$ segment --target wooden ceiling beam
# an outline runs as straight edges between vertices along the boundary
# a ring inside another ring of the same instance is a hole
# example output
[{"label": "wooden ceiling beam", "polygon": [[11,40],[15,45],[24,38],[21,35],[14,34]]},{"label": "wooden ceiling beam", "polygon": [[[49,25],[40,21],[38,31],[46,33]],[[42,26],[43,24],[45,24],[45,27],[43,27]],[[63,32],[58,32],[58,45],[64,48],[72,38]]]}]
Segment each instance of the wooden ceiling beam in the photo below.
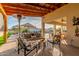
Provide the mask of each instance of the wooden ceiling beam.
[{"label": "wooden ceiling beam", "polygon": [[[31,14],[20,14],[24,16],[28,16],[39,17],[43,17],[41,15]],[[14,13],[11,12],[7,13],[7,15],[14,15],[12,14]],[[16,14],[15,12],[14,14]]]},{"label": "wooden ceiling beam", "polygon": [[[28,16],[32,16],[30,15],[34,16],[32,15],[37,16],[44,16],[42,14],[38,14],[25,12],[20,12],[19,14],[25,15]],[[7,11],[6,12],[7,15],[18,14],[18,12],[9,10]]]},{"label": "wooden ceiling beam", "polygon": [[54,6],[54,8],[60,8],[62,6],[66,5],[68,3],[55,3],[51,4],[53,3],[47,3],[52,6],[53,4]]},{"label": "wooden ceiling beam", "polygon": [[34,11],[35,12],[41,12],[39,13],[46,12],[44,13],[48,12],[47,13],[49,12],[45,10],[38,9],[35,7],[34,7],[24,4],[18,3],[20,4],[16,3],[18,4],[13,3],[15,4],[9,3],[10,4],[4,3],[1,4],[4,6],[8,6],[14,8],[18,8],[24,10],[28,10],[32,12]]},{"label": "wooden ceiling beam", "polygon": [[42,17],[42,15],[32,14],[23,14],[21,15],[28,16],[38,17]]},{"label": "wooden ceiling beam", "polygon": [[7,10],[6,13],[13,12],[17,14],[20,13],[18,14],[22,13],[27,14],[32,14],[43,15],[43,14],[32,13],[26,12],[20,12],[9,10]]},{"label": "wooden ceiling beam", "polygon": [[45,7],[43,8],[47,8],[51,10],[52,11],[56,9],[54,7],[56,6],[52,5],[51,5],[47,3],[42,5],[41,3],[38,5]]},{"label": "wooden ceiling beam", "polygon": [[43,16],[48,13],[55,10],[56,9],[60,7],[57,7],[58,5],[63,6],[62,4],[55,4],[51,3],[53,4],[46,3],[42,4],[36,3],[28,3],[30,4],[26,3],[2,3],[3,8],[6,10],[7,14],[11,13],[15,14],[14,13],[18,14],[16,13],[26,14],[37,15],[41,16],[39,15]]},{"label": "wooden ceiling beam", "polygon": [[50,5],[46,3],[44,3],[40,4],[42,3],[37,4],[39,3],[33,4],[33,3],[29,5],[32,5],[36,6],[49,10],[50,12],[54,10],[55,9],[51,8],[51,6]]},{"label": "wooden ceiling beam", "polygon": [[29,3],[28,5],[34,6],[48,10],[49,10],[49,12],[53,11],[58,8],[59,8],[64,5],[66,4],[64,3]]},{"label": "wooden ceiling beam", "polygon": [[10,8],[18,10],[25,11],[26,13],[26,11],[30,12],[34,13],[32,12],[37,13],[43,13],[41,14],[46,13],[46,12],[37,11],[29,9],[25,9],[16,7],[6,6],[4,6],[5,10],[6,8]]},{"label": "wooden ceiling beam", "polygon": [[27,13],[25,12],[32,13],[45,15],[47,13],[40,13],[27,11],[23,10],[25,11],[19,9],[13,8],[14,9],[10,8],[4,7],[5,10],[7,11],[7,10],[19,12],[22,12]]},{"label": "wooden ceiling beam", "polygon": [[32,4],[34,3],[28,3],[30,4],[25,3],[24,5],[28,6],[32,8],[37,9],[44,11],[50,12],[50,10],[46,8],[41,7],[37,5]]}]

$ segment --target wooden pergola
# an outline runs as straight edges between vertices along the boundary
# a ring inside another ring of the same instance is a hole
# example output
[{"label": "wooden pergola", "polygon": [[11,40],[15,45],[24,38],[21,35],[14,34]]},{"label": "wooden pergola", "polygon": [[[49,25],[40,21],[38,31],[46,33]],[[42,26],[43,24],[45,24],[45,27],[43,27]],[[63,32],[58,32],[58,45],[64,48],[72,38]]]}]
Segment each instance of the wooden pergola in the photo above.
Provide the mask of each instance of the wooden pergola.
[{"label": "wooden pergola", "polygon": [[[2,12],[4,19],[4,38],[6,43],[7,35],[6,36],[7,32],[7,19],[8,21],[7,16],[7,15],[20,14],[24,16],[32,16],[45,18],[43,16],[51,12],[52,12],[57,9],[67,4],[65,3],[1,3],[0,6],[0,8]],[[42,19],[42,34],[44,37],[44,23]]]}]

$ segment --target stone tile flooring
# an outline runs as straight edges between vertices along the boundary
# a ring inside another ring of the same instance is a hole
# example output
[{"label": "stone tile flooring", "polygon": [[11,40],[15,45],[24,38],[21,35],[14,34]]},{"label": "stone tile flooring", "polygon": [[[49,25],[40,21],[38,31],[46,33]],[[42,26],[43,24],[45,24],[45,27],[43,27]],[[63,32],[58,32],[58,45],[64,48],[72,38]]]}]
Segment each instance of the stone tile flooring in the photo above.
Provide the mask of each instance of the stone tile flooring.
[{"label": "stone tile flooring", "polygon": [[[23,56],[23,51],[21,51],[19,55],[18,55],[17,50],[16,42],[11,42],[7,43],[0,47],[0,56],[18,56]],[[37,53],[37,56],[52,56],[52,49],[53,51],[52,46],[51,44],[48,44],[48,47],[47,45],[45,49],[40,51],[38,55]],[[34,55],[36,51],[35,50],[28,55],[29,56],[33,56]]]},{"label": "stone tile flooring", "polygon": [[74,47],[67,45],[61,45],[61,49],[63,53],[63,56],[79,56],[79,48]]},{"label": "stone tile flooring", "polygon": [[[60,53],[62,52],[62,54],[63,56],[79,56],[79,48],[77,48],[67,45],[67,43],[65,42],[66,44],[61,44],[60,48],[56,45],[53,47],[50,43],[46,43],[46,47],[45,50],[40,51],[39,54],[37,56],[53,56],[54,55],[54,56],[60,56]],[[20,54],[18,55],[17,51],[16,50],[17,47],[15,42],[9,42],[5,44],[3,46],[0,46],[0,56],[23,56],[23,51],[20,52]],[[33,56],[34,55],[35,50],[30,54],[28,56]],[[60,49],[60,48],[62,48]]]}]

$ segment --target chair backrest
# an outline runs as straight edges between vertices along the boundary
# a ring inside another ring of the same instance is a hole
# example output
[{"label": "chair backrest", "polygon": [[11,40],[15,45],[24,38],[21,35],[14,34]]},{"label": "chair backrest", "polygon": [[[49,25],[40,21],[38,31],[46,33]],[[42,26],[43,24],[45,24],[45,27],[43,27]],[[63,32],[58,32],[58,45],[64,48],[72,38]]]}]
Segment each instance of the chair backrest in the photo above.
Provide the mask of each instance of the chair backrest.
[{"label": "chair backrest", "polygon": [[26,46],[20,37],[19,39],[18,37],[18,43],[22,48],[26,48]]},{"label": "chair backrest", "polygon": [[27,38],[31,38],[31,34],[27,34],[29,33],[25,34],[24,33],[24,38],[27,39]]}]

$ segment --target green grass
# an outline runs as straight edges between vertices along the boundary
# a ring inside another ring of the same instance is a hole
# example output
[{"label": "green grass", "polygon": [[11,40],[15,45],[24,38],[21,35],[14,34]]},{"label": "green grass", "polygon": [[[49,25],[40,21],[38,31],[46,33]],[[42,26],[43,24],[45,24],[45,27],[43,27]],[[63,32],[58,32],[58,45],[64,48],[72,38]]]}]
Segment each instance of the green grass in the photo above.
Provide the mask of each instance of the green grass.
[{"label": "green grass", "polygon": [[0,44],[1,46],[4,42],[4,40],[3,36],[0,36]]},{"label": "green grass", "polygon": [[[0,36],[0,47],[3,43],[4,45],[4,40],[3,36]],[[14,33],[9,32],[8,32],[7,36],[9,37]]]}]

